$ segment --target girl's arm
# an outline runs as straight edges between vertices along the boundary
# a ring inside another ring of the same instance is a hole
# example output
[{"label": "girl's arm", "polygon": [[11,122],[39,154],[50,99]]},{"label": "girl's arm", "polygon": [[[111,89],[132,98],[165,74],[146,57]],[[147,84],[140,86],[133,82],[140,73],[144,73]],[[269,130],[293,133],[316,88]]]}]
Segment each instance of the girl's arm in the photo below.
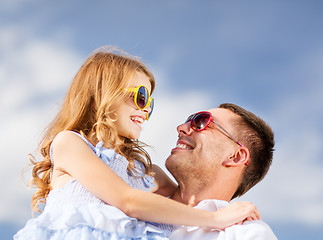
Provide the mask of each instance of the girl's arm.
[{"label": "girl's arm", "polygon": [[174,183],[160,167],[154,164],[153,163],[152,170],[154,172],[154,176],[155,180],[154,182],[155,188],[152,189],[152,192],[166,197],[170,197],[173,195],[177,188],[178,187],[176,183]]},{"label": "girl's arm", "polygon": [[69,131],[65,131],[58,134],[52,143],[53,157],[56,169],[67,173],[72,177],[78,180],[82,185],[96,196],[110,205],[117,207],[129,216],[143,220],[155,222],[171,224],[217,228],[221,229],[234,224],[240,222],[249,217],[253,219],[260,219],[257,208],[252,203],[238,203],[234,204],[215,212],[210,212],[190,207],[159,195],[135,189],[131,187],[126,183],[98,157],[95,154],[81,138],[75,134]]}]

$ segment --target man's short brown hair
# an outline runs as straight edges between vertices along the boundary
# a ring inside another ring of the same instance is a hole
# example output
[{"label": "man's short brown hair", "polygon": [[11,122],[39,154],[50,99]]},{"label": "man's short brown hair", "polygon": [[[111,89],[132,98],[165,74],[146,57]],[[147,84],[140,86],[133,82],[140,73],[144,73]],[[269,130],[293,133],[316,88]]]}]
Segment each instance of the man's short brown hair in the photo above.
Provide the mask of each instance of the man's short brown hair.
[{"label": "man's short brown hair", "polygon": [[233,199],[244,194],[264,178],[268,171],[272,162],[274,147],[274,135],[272,129],[263,120],[252,113],[236,105],[229,103],[224,103],[219,106],[219,108],[227,109],[236,114],[240,116],[240,117],[233,125],[235,129],[237,139],[243,145],[249,149],[250,155],[249,163],[246,167],[242,177],[240,185],[235,193],[232,198]]}]

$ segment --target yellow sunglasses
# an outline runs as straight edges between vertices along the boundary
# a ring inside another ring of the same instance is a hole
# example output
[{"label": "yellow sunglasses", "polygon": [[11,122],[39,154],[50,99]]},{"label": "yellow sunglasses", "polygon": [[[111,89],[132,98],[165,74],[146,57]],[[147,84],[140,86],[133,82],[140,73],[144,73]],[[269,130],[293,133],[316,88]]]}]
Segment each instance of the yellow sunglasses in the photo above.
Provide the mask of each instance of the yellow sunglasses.
[{"label": "yellow sunglasses", "polygon": [[150,97],[149,91],[148,90],[145,86],[141,85],[137,86],[139,87],[133,88],[129,88],[123,89],[127,92],[131,92],[134,93],[134,102],[137,107],[142,110],[144,110],[148,105],[151,109],[151,110],[149,114],[147,114],[147,120],[149,119],[153,111],[154,105],[154,99]]}]

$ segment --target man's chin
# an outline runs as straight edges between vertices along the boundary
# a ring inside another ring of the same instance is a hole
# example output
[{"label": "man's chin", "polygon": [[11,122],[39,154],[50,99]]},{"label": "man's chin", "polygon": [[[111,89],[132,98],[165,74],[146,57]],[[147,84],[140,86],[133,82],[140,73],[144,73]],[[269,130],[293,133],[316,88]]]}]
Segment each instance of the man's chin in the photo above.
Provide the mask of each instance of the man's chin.
[{"label": "man's chin", "polygon": [[168,156],[165,162],[165,165],[168,171],[170,171],[169,167],[170,168],[172,168],[173,164],[174,160],[175,161],[173,153],[170,153],[172,154]]},{"label": "man's chin", "polygon": [[169,172],[170,171],[171,173],[171,169],[173,169],[177,168],[177,166],[181,158],[177,155],[179,154],[178,151],[172,151],[170,155],[168,157],[165,162],[165,165]]}]

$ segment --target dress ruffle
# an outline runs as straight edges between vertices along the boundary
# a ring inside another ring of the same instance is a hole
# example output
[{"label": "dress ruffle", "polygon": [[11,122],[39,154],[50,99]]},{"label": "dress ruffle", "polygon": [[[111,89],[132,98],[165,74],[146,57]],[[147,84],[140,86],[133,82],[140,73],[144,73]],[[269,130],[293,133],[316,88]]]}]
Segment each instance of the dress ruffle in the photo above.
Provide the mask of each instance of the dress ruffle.
[{"label": "dress ruffle", "polygon": [[45,212],[37,218],[29,220],[24,228],[17,233],[14,237],[15,240],[24,239],[32,240],[47,239],[55,240],[70,239],[86,240],[95,239],[141,239],[145,240],[162,239],[167,239],[163,232],[158,228],[148,222],[138,220],[134,218],[131,218],[118,209],[112,206],[106,205],[89,204],[89,205],[82,207],[65,206],[57,209],[57,211]]},{"label": "dress ruffle", "polygon": [[[116,158],[118,159],[120,164],[125,164],[123,165],[128,166],[128,162],[125,157],[115,152],[114,150],[110,149],[104,147],[102,141],[101,141],[95,146],[94,150],[96,155],[104,161],[108,166],[112,167],[111,165],[111,161]],[[140,162],[136,161],[134,162],[135,166],[135,170],[134,171],[135,177],[142,179],[145,187],[150,188],[156,187],[155,186],[153,182],[154,182],[154,177],[146,175],[144,171],[144,167],[143,166]]]}]

